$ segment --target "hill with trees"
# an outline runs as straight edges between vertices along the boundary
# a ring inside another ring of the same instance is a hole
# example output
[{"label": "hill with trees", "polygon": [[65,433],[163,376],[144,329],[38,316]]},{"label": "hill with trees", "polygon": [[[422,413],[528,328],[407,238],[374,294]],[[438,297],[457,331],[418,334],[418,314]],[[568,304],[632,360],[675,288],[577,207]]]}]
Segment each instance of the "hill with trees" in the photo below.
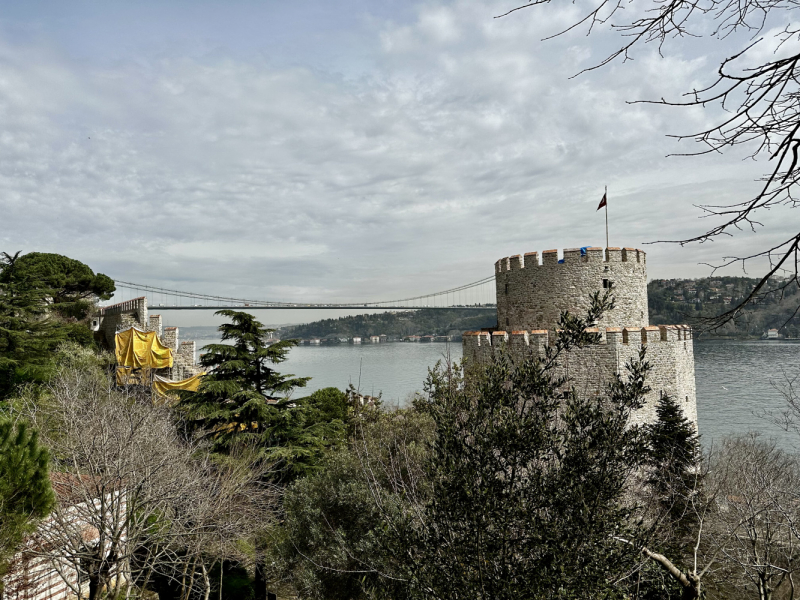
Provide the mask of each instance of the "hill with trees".
[{"label": "hill with trees", "polygon": [[[740,316],[715,331],[708,331],[704,320],[718,316],[740,303],[760,280],[756,278],[736,277],[711,277],[696,279],[657,279],[648,283],[650,323],[655,324],[691,324],[705,337],[761,338],[769,328],[779,329],[783,337],[800,338],[800,318],[794,314],[800,300],[797,283],[785,286],[786,280],[771,278],[759,299],[749,302]],[[461,309],[426,309],[347,316],[280,328],[279,333],[282,338],[343,337],[381,335],[396,336],[419,335],[444,335],[496,326],[496,309],[492,307],[480,311]]]},{"label": "hill with trees", "polygon": [[357,336],[365,337],[373,335],[403,336],[412,335],[445,335],[453,331],[461,332],[496,326],[496,309],[492,307],[485,310],[473,310],[456,308],[447,310],[435,309],[356,315],[318,321],[306,324],[280,328],[279,333],[282,338],[292,337],[299,338],[338,336],[352,337]]},{"label": "hill with trees", "polygon": [[[707,329],[705,320],[713,318],[737,306],[758,283],[761,279],[740,277],[712,277],[697,279],[661,279],[651,281],[648,285],[650,323],[655,324],[668,324],[687,323],[700,330]],[[784,279],[772,278],[766,285],[759,297],[746,305],[741,314],[715,331],[702,331],[701,335],[708,337],[760,338],[770,329],[779,329],[781,336],[795,338],[800,336],[800,319],[796,314],[799,299],[797,283],[791,283]]]}]

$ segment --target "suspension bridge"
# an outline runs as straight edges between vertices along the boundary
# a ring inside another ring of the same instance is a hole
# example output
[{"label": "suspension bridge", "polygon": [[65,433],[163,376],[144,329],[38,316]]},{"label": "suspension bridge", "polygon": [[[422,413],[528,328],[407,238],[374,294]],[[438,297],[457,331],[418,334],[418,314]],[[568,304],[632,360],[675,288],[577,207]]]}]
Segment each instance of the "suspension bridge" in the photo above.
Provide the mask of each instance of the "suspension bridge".
[{"label": "suspension bridge", "polygon": [[316,303],[288,302],[246,299],[176,290],[144,284],[115,280],[117,291],[114,298],[109,304],[125,301],[136,297],[147,296],[151,310],[216,310],[233,308],[250,310],[255,309],[312,309],[316,310],[325,309],[445,309],[456,308],[472,310],[478,310],[495,307],[495,279],[493,275],[480,280],[433,293],[394,300],[364,301],[337,303]]}]

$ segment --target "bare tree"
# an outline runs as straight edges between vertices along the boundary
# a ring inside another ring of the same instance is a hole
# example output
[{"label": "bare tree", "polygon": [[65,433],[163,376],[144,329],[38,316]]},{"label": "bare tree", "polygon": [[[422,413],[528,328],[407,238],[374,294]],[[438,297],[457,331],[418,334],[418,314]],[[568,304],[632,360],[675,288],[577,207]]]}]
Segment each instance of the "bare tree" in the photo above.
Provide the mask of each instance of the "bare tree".
[{"label": "bare tree", "polygon": [[[770,600],[778,590],[782,598],[794,598],[798,553],[800,470],[796,459],[778,449],[775,445],[751,434],[725,439],[720,448],[709,454],[698,471],[697,481],[703,485],[687,491],[682,503],[695,524],[692,535],[682,541],[683,549],[678,549],[669,539],[673,532],[663,529],[663,508],[652,503],[644,513],[651,534],[641,547],[642,559],[638,571],[648,563],[657,564],[682,591],[682,598],[689,600],[705,596],[727,598],[756,596],[761,600]],[[635,501],[647,509],[647,488],[641,488]],[[631,580],[639,574],[635,570],[628,575]]]},{"label": "bare tree", "polygon": [[[732,43],[736,34],[744,34],[745,42],[723,60],[706,87],[687,91],[681,100],[660,100],[644,102],[681,107],[719,107],[721,115],[713,126],[701,131],[671,136],[679,140],[693,140],[701,145],[699,149],[683,156],[719,153],[742,146],[752,159],[765,158],[773,164],[762,178],[756,196],[728,205],[706,205],[699,208],[716,223],[701,234],[681,240],[663,240],[682,244],[711,241],[720,236],[728,236],[742,229],[756,230],[761,225],[760,216],[770,209],[798,207],[797,188],[800,178],[798,152],[800,145],[800,44],[800,26],[790,21],[797,4],[792,0],[594,0],[579,19],[563,30],[553,32],[553,37],[584,27],[589,33],[606,25],[623,36],[623,44],[588,70],[598,69],[617,59],[628,61],[635,47],[654,42],[663,54],[667,40],[700,37],[710,20],[710,32],[707,37]],[[800,236],[799,232],[747,254],[722,257],[715,269],[739,263],[744,267],[754,261],[766,260],[769,266],[766,273],[743,300],[729,310],[705,324],[713,329],[740,316],[745,306],[771,296],[782,296],[788,287],[798,285],[798,255]],[[531,0],[500,15],[504,17],[516,11],[554,3],[556,0]]]},{"label": "bare tree", "polygon": [[[221,574],[224,561],[233,561],[254,568],[254,556],[244,549],[255,536],[262,535],[272,523],[279,491],[275,486],[265,483],[268,466],[257,458],[257,453],[244,448],[228,458],[203,453],[194,465],[197,475],[192,488],[188,490],[177,510],[181,517],[173,522],[173,537],[167,547],[169,559],[153,566],[156,573],[170,576],[179,586],[182,599],[199,596],[208,600],[212,591],[211,570],[218,563]],[[221,580],[216,587],[221,590]]]},{"label": "bare tree", "polygon": [[262,474],[241,462],[214,463],[192,440],[181,438],[168,406],[155,406],[149,399],[114,389],[102,370],[64,366],[52,380],[43,398],[27,405],[26,416],[41,430],[43,442],[52,450],[55,487],[59,501],[48,524],[40,529],[38,547],[79,598],[88,597],[93,600],[103,593],[114,599],[134,583],[146,588],[154,572],[177,581],[185,598],[197,587],[207,599],[211,586],[207,576],[208,566],[221,558],[242,555],[235,550],[236,541],[251,533],[256,522],[269,520],[272,492],[255,484]]},{"label": "bare tree", "polygon": [[784,585],[787,589],[787,598],[794,598],[794,576],[799,569],[797,528],[800,511],[797,500],[800,489],[800,469],[795,458],[779,450],[774,443],[760,440],[754,434],[726,440],[712,467],[712,477],[716,479],[721,492],[718,496],[713,527],[709,529],[707,544],[720,547],[722,585],[757,593],[759,600],[770,600],[777,589]]}]

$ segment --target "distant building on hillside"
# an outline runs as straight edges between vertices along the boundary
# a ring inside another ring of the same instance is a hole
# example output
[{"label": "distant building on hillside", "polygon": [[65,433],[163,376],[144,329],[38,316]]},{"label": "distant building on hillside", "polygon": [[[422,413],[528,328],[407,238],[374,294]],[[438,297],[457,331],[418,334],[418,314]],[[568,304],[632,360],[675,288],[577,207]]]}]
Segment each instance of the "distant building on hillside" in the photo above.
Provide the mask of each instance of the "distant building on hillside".
[{"label": "distant building on hillside", "polygon": [[779,339],[780,335],[778,329],[769,329],[767,332],[767,339]]}]

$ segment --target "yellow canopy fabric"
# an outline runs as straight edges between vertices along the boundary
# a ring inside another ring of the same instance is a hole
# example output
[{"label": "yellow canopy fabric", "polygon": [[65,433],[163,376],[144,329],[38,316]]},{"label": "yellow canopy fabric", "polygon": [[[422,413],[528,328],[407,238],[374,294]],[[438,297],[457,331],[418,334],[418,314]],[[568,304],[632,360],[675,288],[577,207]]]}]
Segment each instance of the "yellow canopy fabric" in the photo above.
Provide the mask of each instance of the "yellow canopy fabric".
[{"label": "yellow canopy fabric", "polygon": [[173,355],[171,349],[162,345],[155,331],[144,332],[133,328],[117,333],[115,339],[117,365],[134,368],[150,368],[154,369],[169,368],[173,367]]},{"label": "yellow canopy fabric", "polygon": [[117,366],[116,371],[116,382],[118,386],[131,385],[139,385],[146,386],[150,384],[150,369],[137,369],[135,370],[131,367],[121,366]]},{"label": "yellow canopy fabric", "polygon": [[156,375],[153,382],[153,388],[159,395],[167,395],[169,392],[181,390],[196,392],[199,386],[202,377],[206,373],[202,373],[180,381],[175,382]]}]

